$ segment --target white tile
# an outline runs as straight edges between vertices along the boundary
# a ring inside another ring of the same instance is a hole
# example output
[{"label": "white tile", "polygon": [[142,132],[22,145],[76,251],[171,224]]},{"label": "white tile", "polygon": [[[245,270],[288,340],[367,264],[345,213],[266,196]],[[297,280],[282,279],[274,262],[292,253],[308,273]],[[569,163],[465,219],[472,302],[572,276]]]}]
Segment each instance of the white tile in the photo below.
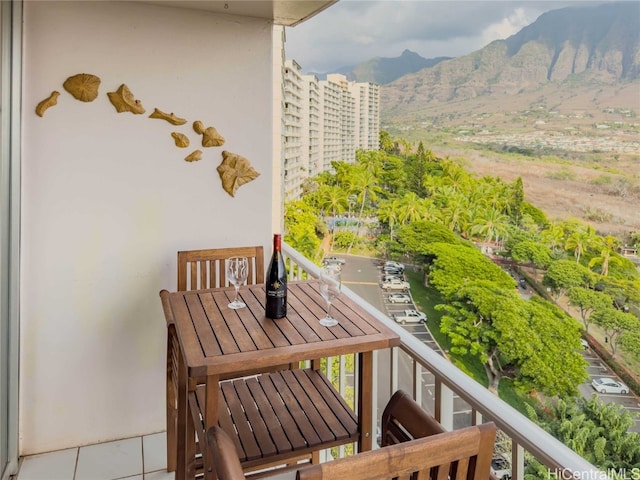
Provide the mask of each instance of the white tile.
[{"label": "white tile", "polygon": [[75,480],[110,480],[142,474],[142,441],[140,437],[81,447],[79,451],[77,467]]},{"label": "white tile", "polygon": [[120,479],[113,479],[116,480],[144,480],[144,476],[142,475],[136,475],[134,476],[124,477]]},{"label": "white tile", "polygon": [[76,447],[69,449],[47,453],[29,456],[24,457],[16,480],[73,480],[78,450]]},{"label": "white tile", "polygon": [[157,434],[147,435],[142,437],[143,443],[143,449],[144,473],[166,469],[166,432],[156,433]]},{"label": "white tile", "polygon": [[144,480],[174,480],[175,478],[175,473],[173,472],[168,472],[165,470],[155,471],[157,472],[145,473],[144,476]]}]

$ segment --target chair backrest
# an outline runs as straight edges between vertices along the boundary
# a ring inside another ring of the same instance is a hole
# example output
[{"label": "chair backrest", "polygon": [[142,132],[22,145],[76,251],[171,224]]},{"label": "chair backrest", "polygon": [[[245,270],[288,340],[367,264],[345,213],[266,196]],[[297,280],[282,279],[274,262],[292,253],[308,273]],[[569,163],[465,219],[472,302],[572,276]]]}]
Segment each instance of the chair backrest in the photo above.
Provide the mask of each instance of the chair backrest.
[{"label": "chair backrest", "polygon": [[227,285],[225,266],[225,259],[235,256],[246,256],[249,260],[249,271],[247,284],[256,284],[265,282],[264,269],[264,250],[262,246],[250,246],[184,251],[179,251],[177,255],[178,265],[177,271],[178,275],[177,290],[181,291],[223,287]]},{"label": "chair backrest", "polygon": [[[245,478],[241,464],[238,458],[238,453],[232,441],[227,435],[222,428],[216,425],[210,428],[207,432],[207,438],[210,451],[218,480],[245,480]],[[205,475],[206,479],[209,476]]]},{"label": "chair backrest", "polygon": [[496,428],[493,422],[481,425],[455,430],[388,446],[333,461],[300,468],[297,473],[296,480],[369,480],[392,479],[404,480],[408,479],[425,480],[432,478],[439,480],[487,480],[490,475],[490,464],[493,453]]},{"label": "chair backrest", "polygon": [[407,393],[402,390],[396,391],[387,404],[383,412],[381,422],[381,446],[386,446],[445,432],[444,427],[438,422],[426,411],[417,404]]}]

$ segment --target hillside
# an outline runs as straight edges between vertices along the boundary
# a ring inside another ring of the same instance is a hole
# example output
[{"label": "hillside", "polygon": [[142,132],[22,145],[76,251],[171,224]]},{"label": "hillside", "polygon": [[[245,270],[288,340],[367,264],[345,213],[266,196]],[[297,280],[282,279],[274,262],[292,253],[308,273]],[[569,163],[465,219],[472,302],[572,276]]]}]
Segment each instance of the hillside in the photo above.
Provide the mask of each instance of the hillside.
[{"label": "hillside", "polygon": [[621,2],[592,6],[573,7],[549,12],[508,39],[496,41],[469,55],[445,61],[381,86],[381,128],[416,145],[419,140],[440,156],[458,157],[479,175],[497,175],[509,180],[522,176],[529,200],[549,213],[552,218],[575,217],[593,224],[599,231],[623,234],[640,228],[640,118],[640,2]]},{"label": "hillside", "polygon": [[505,40],[494,41],[482,49],[465,56],[441,62],[434,66],[403,77],[381,88],[382,115],[385,120],[402,119],[418,114],[428,106],[441,103],[461,102],[479,97],[506,97],[534,91],[550,83],[564,89],[595,87],[609,87],[615,84],[640,82],[640,2],[620,2],[594,6],[566,8],[545,13],[532,24]]}]

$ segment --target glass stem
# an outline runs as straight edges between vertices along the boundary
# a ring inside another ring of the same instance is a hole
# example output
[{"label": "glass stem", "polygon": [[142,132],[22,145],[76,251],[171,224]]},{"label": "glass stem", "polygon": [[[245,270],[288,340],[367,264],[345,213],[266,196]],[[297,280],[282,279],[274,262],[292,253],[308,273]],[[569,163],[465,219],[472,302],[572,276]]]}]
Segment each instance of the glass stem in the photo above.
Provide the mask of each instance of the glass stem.
[{"label": "glass stem", "polygon": [[331,316],[331,312],[332,302],[329,302],[328,300],[327,304],[328,304],[326,317],[328,318],[332,318]]},{"label": "glass stem", "polygon": [[235,294],[234,303],[238,301],[238,297],[239,287],[238,285],[234,285],[235,289]]}]

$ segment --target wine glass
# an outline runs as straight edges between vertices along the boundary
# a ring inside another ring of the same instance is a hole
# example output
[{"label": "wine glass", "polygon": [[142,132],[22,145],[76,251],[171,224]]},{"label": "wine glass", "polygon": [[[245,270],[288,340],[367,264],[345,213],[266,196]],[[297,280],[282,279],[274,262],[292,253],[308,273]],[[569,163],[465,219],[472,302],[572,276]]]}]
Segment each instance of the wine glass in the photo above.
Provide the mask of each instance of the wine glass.
[{"label": "wine glass", "polygon": [[235,296],[233,301],[228,304],[228,307],[232,309],[239,309],[247,306],[244,303],[238,299],[238,291],[240,286],[246,282],[248,274],[248,257],[231,257],[226,260],[226,271],[229,282],[235,286]]},{"label": "wine glass", "polygon": [[327,303],[327,312],[325,317],[321,319],[319,323],[324,326],[330,327],[338,324],[337,320],[331,316],[331,309],[333,300],[340,294],[341,286],[341,274],[339,265],[327,265],[321,269],[319,278],[320,284],[320,292]]}]

